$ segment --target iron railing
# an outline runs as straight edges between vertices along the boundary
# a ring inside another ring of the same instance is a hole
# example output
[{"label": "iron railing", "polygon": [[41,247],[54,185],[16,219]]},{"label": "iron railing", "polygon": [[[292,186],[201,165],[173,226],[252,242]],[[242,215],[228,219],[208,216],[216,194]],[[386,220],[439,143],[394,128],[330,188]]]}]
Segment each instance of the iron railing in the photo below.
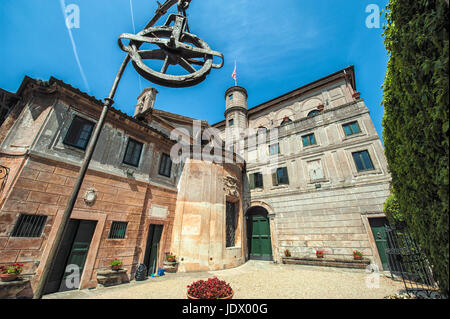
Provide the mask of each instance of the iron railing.
[{"label": "iron railing", "polygon": [[390,271],[392,278],[397,277],[401,278],[404,282],[406,293],[411,296],[419,298],[431,298],[435,299],[440,298],[439,289],[437,284],[433,277],[433,274],[429,263],[417,243],[406,228],[398,229],[392,226],[386,225],[387,244],[386,251]]}]

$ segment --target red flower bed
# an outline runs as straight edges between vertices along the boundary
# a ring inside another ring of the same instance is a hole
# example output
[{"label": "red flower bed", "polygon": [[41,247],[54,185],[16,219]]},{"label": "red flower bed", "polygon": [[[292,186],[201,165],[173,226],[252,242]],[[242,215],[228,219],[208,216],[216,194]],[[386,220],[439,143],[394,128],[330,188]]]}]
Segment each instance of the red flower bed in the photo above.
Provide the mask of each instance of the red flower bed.
[{"label": "red flower bed", "polygon": [[229,284],[224,281],[219,280],[217,277],[215,277],[207,280],[208,281],[200,280],[195,282],[188,286],[188,295],[200,299],[218,299],[228,297],[233,294],[233,291]]}]

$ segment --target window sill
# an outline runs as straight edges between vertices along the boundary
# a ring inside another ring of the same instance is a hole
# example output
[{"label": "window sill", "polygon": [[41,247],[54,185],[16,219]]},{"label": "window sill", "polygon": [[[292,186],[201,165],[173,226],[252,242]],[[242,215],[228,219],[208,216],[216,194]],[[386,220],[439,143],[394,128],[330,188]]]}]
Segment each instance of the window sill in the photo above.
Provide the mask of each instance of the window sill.
[{"label": "window sill", "polygon": [[370,170],[353,173],[354,177],[357,177],[369,175],[375,175],[382,174],[382,171],[378,169],[372,169],[374,170]]},{"label": "window sill", "polygon": [[326,183],[330,181],[331,180],[324,178],[319,179],[311,180],[308,184]]},{"label": "window sill", "polygon": [[359,132],[361,133],[357,133],[350,135],[344,135],[343,141],[345,141],[359,137],[362,137],[368,135],[363,132]]},{"label": "window sill", "polygon": [[285,189],[289,188],[289,185],[285,184],[284,185],[280,185],[272,187],[271,190],[283,189],[287,188]]},{"label": "window sill", "polygon": [[321,146],[318,144],[312,144],[314,145],[303,146],[303,150],[307,150],[317,148]]},{"label": "window sill", "polygon": [[252,189],[249,191],[254,192],[263,192],[264,190],[264,188],[259,187],[257,188]]}]

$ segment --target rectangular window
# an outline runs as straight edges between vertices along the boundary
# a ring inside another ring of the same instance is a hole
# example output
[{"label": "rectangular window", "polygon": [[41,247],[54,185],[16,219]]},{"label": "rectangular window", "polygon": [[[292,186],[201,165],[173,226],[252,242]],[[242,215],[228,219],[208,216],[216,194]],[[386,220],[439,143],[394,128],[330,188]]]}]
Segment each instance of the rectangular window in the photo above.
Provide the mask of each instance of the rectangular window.
[{"label": "rectangular window", "polygon": [[302,137],[303,142],[303,146],[308,146],[317,144],[316,143],[315,136],[313,132],[312,134],[306,135]]},{"label": "rectangular window", "polygon": [[11,235],[13,237],[18,237],[37,238],[41,236],[44,227],[48,216],[39,215],[35,215],[21,214],[18,219]]},{"label": "rectangular window", "polygon": [[280,153],[279,145],[278,143],[276,144],[270,145],[269,148],[269,154],[271,155],[275,155]]},{"label": "rectangular window", "polygon": [[289,183],[289,179],[288,174],[287,167],[281,167],[283,168],[278,168],[276,172],[272,175],[273,184],[274,186],[283,185],[288,185]]},{"label": "rectangular window", "polygon": [[111,239],[124,239],[125,237],[127,227],[128,223],[126,222],[121,222],[113,221],[111,225],[111,227],[108,238]]},{"label": "rectangular window", "polygon": [[358,171],[365,171],[374,170],[374,167],[371,159],[369,154],[367,150],[364,151],[352,153],[353,158]]},{"label": "rectangular window", "polygon": [[226,201],[226,247],[234,247],[235,245],[236,222],[236,208],[235,203]]},{"label": "rectangular window", "polygon": [[254,174],[250,174],[250,189],[261,188],[263,188],[263,175],[260,173],[252,173]]},{"label": "rectangular window", "polygon": [[167,177],[171,177],[171,174],[172,162],[169,155],[162,153],[160,165],[159,170],[159,175],[165,176]]},{"label": "rectangular window", "polygon": [[229,100],[232,100],[233,98],[233,94],[230,94],[228,97]]},{"label": "rectangular window", "polygon": [[354,134],[359,133],[361,132],[357,121],[353,122],[343,125],[344,131],[346,136],[349,136]]},{"label": "rectangular window", "polygon": [[63,142],[64,144],[75,147],[80,149],[85,150],[90,139],[95,124],[89,121],[77,116],[75,116],[71,124]]},{"label": "rectangular window", "polygon": [[234,119],[230,119],[229,122],[229,126],[234,126]]},{"label": "rectangular window", "polygon": [[139,166],[139,162],[143,146],[143,144],[134,140],[130,138],[129,137],[128,143],[123,161],[123,163],[131,165],[137,167]]}]

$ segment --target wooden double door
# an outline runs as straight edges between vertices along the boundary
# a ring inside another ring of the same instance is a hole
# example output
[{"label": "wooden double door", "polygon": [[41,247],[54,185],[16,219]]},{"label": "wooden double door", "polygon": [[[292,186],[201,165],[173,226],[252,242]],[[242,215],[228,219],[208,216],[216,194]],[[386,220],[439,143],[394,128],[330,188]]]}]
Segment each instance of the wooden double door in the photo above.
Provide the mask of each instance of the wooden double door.
[{"label": "wooden double door", "polygon": [[258,210],[247,215],[247,236],[249,252],[249,259],[262,260],[272,260],[272,247],[270,231],[270,226],[269,219],[265,210]]},{"label": "wooden double door", "polygon": [[92,239],[94,234],[97,222],[96,221],[80,220],[71,219],[63,236],[52,271],[45,287],[45,293],[51,293],[79,289],[79,286]]}]

